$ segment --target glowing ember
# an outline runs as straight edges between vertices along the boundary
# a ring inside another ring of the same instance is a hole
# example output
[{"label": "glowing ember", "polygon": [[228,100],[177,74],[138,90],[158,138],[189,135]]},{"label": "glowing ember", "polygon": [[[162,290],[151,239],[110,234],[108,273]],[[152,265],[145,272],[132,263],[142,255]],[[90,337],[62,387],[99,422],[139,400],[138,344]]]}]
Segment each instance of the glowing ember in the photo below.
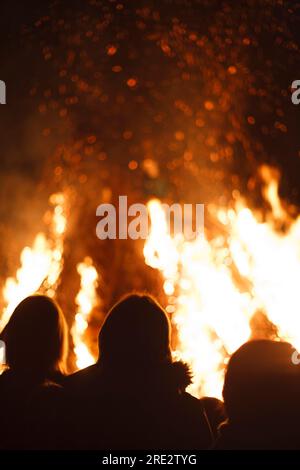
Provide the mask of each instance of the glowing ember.
[{"label": "glowing ember", "polygon": [[300,216],[293,222],[286,233],[276,232],[273,223],[275,219],[288,220],[277,193],[278,181],[269,169],[263,167],[262,174],[266,183],[264,194],[270,204],[272,211],[267,222],[262,223],[258,221],[250,209],[240,200],[233,209],[217,209],[215,214],[227,233],[226,237],[219,236],[209,241],[203,236],[188,242],[177,236],[173,238],[168,234],[165,215],[159,201],[153,200],[149,202],[148,207],[151,220],[151,231],[144,248],[145,262],[152,267],[161,271],[164,279],[164,290],[170,300],[166,310],[172,314],[172,320],[178,332],[178,345],[174,355],[190,363],[194,374],[194,384],[190,390],[195,396],[206,395],[221,397],[224,366],[230,354],[251,336],[250,321],[255,311],[262,308],[270,321],[277,326],[279,337],[289,341],[296,347],[300,347],[300,300],[297,287],[300,274]]},{"label": "glowing ember", "polygon": [[76,298],[76,303],[78,308],[73,326],[71,332],[74,344],[74,350],[76,357],[76,364],[79,369],[90,366],[95,363],[95,358],[93,357],[84,341],[85,332],[88,326],[88,319],[93,309],[98,303],[97,290],[96,292],[98,281],[98,274],[90,258],[85,258],[84,262],[80,263],[77,267],[78,272],[81,278],[81,285],[80,290]]},{"label": "glowing ember", "polygon": [[60,193],[50,196],[50,203],[53,207],[53,213],[50,214],[50,232],[48,237],[43,233],[39,233],[34,240],[32,247],[25,247],[20,256],[21,266],[17,271],[15,278],[8,278],[3,289],[3,295],[6,305],[0,323],[0,329],[2,329],[8,321],[14,309],[24,298],[37,292],[43,293],[53,297],[63,268],[63,251],[64,235],[66,228],[65,205],[65,198],[63,194]]}]

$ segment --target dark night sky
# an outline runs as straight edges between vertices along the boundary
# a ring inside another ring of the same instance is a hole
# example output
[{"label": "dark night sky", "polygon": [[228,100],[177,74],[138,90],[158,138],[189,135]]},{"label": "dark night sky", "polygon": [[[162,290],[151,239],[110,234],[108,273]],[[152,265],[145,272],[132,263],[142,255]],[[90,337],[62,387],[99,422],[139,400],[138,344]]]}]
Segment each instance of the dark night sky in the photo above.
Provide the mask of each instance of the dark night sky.
[{"label": "dark night sky", "polygon": [[[266,88],[267,97],[250,96],[245,88],[244,114],[240,113],[237,118],[242,120],[248,115],[256,115],[257,125],[246,129],[249,139],[257,140],[263,148],[263,152],[255,152],[255,165],[245,161],[244,151],[240,151],[240,142],[234,149],[237,156],[227,170],[239,174],[242,186],[249,177],[256,164],[264,161],[278,165],[282,170],[282,191],[290,200],[300,203],[300,195],[298,189],[300,172],[299,161],[299,119],[300,107],[292,106],[289,95],[280,96],[280,90],[286,90],[300,71],[299,52],[287,43],[291,40],[299,45],[299,2],[284,2],[253,0],[237,3],[233,2],[165,0],[161,2],[149,1],[136,1],[124,2],[124,13],[117,13],[104,35],[104,41],[113,40],[117,30],[126,29],[130,31],[130,38],[140,59],[132,67],[124,51],[123,64],[146,79],[148,73],[147,64],[161,59],[153,49],[143,66],[143,31],[131,32],[137,19],[136,10],[145,6],[160,13],[160,21],[157,29],[162,37],[164,28],[169,32],[171,21],[175,17],[187,25],[187,30],[201,34],[211,33],[212,56],[207,53],[206,72],[203,67],[200,50],[199,69],[196,77],[201,85],[205,76],[217,76],[222,69],[214,66],[219,52],[215,35],[222,36],[229,27],[231,18],[234,40],[242,18],[258,43],[255,50],[239,50],[228,43],[228,57],[235,56],[242,62],[245,53],[245,62],[250,69],[246,78],[259,89]],[[66,35],[58,35],[47,26],[35,28],[35,23],[44,16],[50,14],[50,22],[54,23],[61,17],[69,21],[73,35],[76,28],[76,22],[80,17],[85,29],[84,14],[90,15],[91,29],[95,27],[94,16],[103,14],[89,1],[62,1],[42,2],[30,0],[26,2],[6,2],[1,7],[1,42],[0,55],[1,59],[0,78],[6,81],[8,105],[0,107],[1,159],[2,179],[8,173],[18,173],[28,179],[37,178],[60,140],[64,140],[66,136],[51,134],[52,138],[46,142],[37,136],[40,132],[39,126],[45,124],[37,111],[38,100],[29,94],[30,89],[38,83],[39,98],[52,80],[58,87],[57,72],[60,64],[44,62],[41,54],[42,44],[48,44],[60,53],[70,46],[63,43]],[[72,131],[82,135],[99,129],[99,121],[92,125],[93,103],[87,99],[72,115]],[[283,120],[289,132],[262,133],[261,129],[267,122],[272,128],[277,118],[274,114],[279,107],[283,114]],[[159,79],[172,82],[174,74],[168,74],[166,65],[160,63],[161,77],[157,74],[158,93],[165,93]],[[115,111],[110,122],[122,128],[133,118],[129,113],[123,116]],[[113,83],[108,65],[103,62],[104,78],[111,86],[114,94],[121,88],[119,82]],[[193,81],[189,90],[185,83],[182,95],[189,104],[193,105],[193,94],[199,85]],[[104,143],[119,155],[121,151],[115,141],[110,137],[103,137]],[[280,36],[280,23],[283,27],[282,37],[288,32],[284,49],[276,40],[276,36]],[[94,59],[91,47],[83,39],[77,49],[83,48]],[[106,1],[101,3],[115,13],[117,3]],[[215,128],[222,125],[222,115],[212,123]],[[239,107],[239,88],[232,109]],[[174,39],[174,49],[178,47],[177,55],[184,54]],[[159,139],[170,139],[162,129]],[[259,32],[254,31],[260,21],[263,29]],[[216,32],[208,31],[211,24],[216,27]],[[48,120],[52,123],[58,118],[51,115]],[[78,73],[79,67],[75,63],[74,70]],[[293,13],[289,13],[289,6],[293,6]],[[206,84],[205,93],[211,91]],[[149,69],[149,74],[154,76],[154,72]],[[25,26],[29,32],[24,34]],[[216,163],[224,168],[223,163]],[[203,160],[202,166],[208,164]]]}]

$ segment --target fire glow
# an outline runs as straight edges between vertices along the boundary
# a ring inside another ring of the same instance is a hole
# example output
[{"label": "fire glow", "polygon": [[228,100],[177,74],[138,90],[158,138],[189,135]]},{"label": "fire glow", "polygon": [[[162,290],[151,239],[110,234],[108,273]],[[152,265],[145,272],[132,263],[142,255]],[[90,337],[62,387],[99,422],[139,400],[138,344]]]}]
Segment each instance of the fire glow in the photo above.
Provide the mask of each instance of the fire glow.
[{"label": "fire glow", "polygon": [[167,233],[164,213],[158,200],[153,200],[148,203],[152,225],[150,236],[144,247],[145,260],[148,265],[161,271],[164,281],[164,290],[169,300],[167,308],[178,333],[178,343],[173,355],[191,364],[194,375],[194,383],[189,391],[195,395],[221,396],[224,368],[230,354],[251,337],[250,321],[256,311],[263,311],[270,322],[277,327],[279,338],[289,341],[298,349],[300,345],[300,301],[297,288],[300,275],[300,217],[293,221],[286,233],[277,232],[274,225],[277,220],[286,221],[288,217],[278,196],[278,180],[267,167],[262,167],[262,175],[266,183],[264,194],[271,207],[271,212],[267,222],[259,222],[253,213],[240,198],[233,209],[215,209],[215,216],[224,227],[227,236],[218,236],[208,241],[205,235],[189,243],[180,237],[173,238]]},{"label": "fire glow", "polygon": [[98,274],[92,263],[92,258],[86,258],[83,262],[78,265],[77,269],[81,279],[80,290],[76,298],[76,303],[78,308],[73,326],[71,330],[74,346],[74,350],[76,357],[76,366],[80,369],[87,367],[95,363],[95,359],[89,351],[88,347],[84,341],[84,335],[88,327],[88,319],[92,309],[98,304],[97,289]]},{"label": "fire glow", "polygon": [[51,297],[55,297],[55,292],[63,267],[63,254],[64,236],[66,228],[65,203],[65,198],[63,194],[60,193],[51,195],[49,202],[53,209],[50,222],[50,232],[48,237],[42,232],[37,234],[33,243],[32,247],[25,247],[20,256],[21,266],[17,271],[15,278],[10,277],[6,281],[3,290],[3,296],[6,306],[3,312],[0,322],[0,328],[2,329],[8,321],[16,306],[26,297],[38,291]]},{"label": "fire glow", "polygon": [[[209,206],[208,210],[222,228],[219,233],[208,239],[208,234],[201,234],[196,239],[187,241],[182,234],[169,235],[167,220],[161,201],[153,199],[147,203],[151,222],[150,234],[144,245],[145,263],[161,272],[163,288],[168,300],[167,311],[171,317],[177,337],[177,344],[173,356],[190,363],[194,376],[194,383],[190,390],[195,396],[221,396],[224,368],[231,353],[253,335],[252,321],[256,312],[264,312],[268,321],[277,328],[278,338],[290,341],[296,348],[300,348],[300,300],[297,287],[300,276],[300,216],[292,221],[283,206],[278,195],[278,176],[267,167],[262,167],[261,175],[265,183],[264,196],[270,208],[263,222],[260,214],[251,211],[240,196],[231,209]],[[21,254],[21,265],[14,278],[7,278],[3,290],[5,306],[1,320],[1,328],[6,324],[16,305],[25,297],[38,291],[53,297],[62,273],[64,258],[64,239],[66,231],[66,202],[64,194],[54,194],[49,200],[53,208],[49,215],[49,234],[38,233],[31,248],[26,246]],[[91,258],[87,258],[76,266],[80,280],[80,289],[75,299],[76,311],[71,331],[77,368],[83,368],[95,362],[88,344],[86,333],[94,309],[99,303],[97,289],[99,276]],[[276,230],[279,223],[288,225],[285,232]]]}]

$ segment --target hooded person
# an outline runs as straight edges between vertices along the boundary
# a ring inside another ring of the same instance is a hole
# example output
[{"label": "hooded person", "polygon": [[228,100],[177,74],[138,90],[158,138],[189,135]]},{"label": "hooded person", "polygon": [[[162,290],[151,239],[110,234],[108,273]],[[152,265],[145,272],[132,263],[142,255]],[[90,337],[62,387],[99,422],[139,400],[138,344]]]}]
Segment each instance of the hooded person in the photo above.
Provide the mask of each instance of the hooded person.
[{"label": "hooded person", "polygon": [[226,412],[228,419],[220,428],[220,437],[215,448],[220,449],[299,449],[300,445],[299,432],[299,421],[300,415],[299,396],[300,374],[299,365],[294,364],[292,360],[294,349],[289,343],[269,340],[253,340],[242,345],[230,358],[225,376],[223,395]]},{"label": "hooded person", "polygon": [[184,363],[172,361],[170,345],[170,324],[167,316],[161,306],[149,295],[127,295],[110,310],[99,334],[99,360],[96,364],[69,377],[67,383],[67,400],[69,404],[69,425],[71,439],[70,447],[81,449],[206,449],[212,445],[211,432],[201,402],[184,391],[191,382],[190,370]]}]

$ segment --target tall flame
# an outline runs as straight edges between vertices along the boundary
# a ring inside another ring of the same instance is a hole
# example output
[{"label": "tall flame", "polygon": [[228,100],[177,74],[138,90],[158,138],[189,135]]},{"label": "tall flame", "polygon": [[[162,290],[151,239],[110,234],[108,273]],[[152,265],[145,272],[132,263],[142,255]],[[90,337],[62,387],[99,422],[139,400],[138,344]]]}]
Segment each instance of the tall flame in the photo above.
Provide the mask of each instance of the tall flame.
[{"label": "tall flame", "polygon": [[158,200],[152,200],[147,204],[151,221],[151,230],[144,247],[145,263],[161,271],[164,281],[163,287],[168,299],[167,311],[172,315],[172,320],[178,332],[178,343],[173,355],[191,364],[194,375],[194,384],[189,390],[196,396],[204,395],[221,396],[224,368],[230,354],[251,336],[250,321],[255,311],[262,308],[270,321],[277,326],[279,337],[292,343],[296,348],[300,348],[300,300],[297,287],[300,276],[300,216],[293,222],[286,233],[277,232],[272,221],[280,219],[288,220],[288,216],[282,206],[278,193],[278,182],[274,176],[264,168],[263,175],[266,185],[264,193],[272,210],[271,218],[266,222],[259,222],[252,211],[240,200],[233,209],[216,209],[216,216],[228,235],[224,237],[220,235],[209,241],[204,234],[193,241],[185,241],[182,236],[169,236],[165,214]]},{"label": "tall flame", "polygon": [[63,268],[63,255],[64,235],[66,230],[65,197],[61,192],[50,196],[50,203],[53,207],[53,212],[51,216],[50,232],[48,237],[43,233],[38,233],[31,247],[25,247],[22,252],[20,257],[21,265],[16,274],[15,278],[9,277],[6,281],[3,290],[3,295],[6,305],[0,323],[0,330],[4,327],[8,321],[16,306],[26,297],[38,291],[53,297]]},{"label": "tall flame", "polygon": [[87,367],[95,363],[95,358],[93,357],[84,341],[85,332],[88,326],[88,319],[93,309],[98,303],[97,291],[98,279],[98,274],[96,269],[93,265],[92,259],[88,257],[76,267],[81,279],[80,290],[76,298],[76,303],[78,307],[73,326],[71,332],[73,340],[76,359],[76,364],[79,370],[80,369]]}]

